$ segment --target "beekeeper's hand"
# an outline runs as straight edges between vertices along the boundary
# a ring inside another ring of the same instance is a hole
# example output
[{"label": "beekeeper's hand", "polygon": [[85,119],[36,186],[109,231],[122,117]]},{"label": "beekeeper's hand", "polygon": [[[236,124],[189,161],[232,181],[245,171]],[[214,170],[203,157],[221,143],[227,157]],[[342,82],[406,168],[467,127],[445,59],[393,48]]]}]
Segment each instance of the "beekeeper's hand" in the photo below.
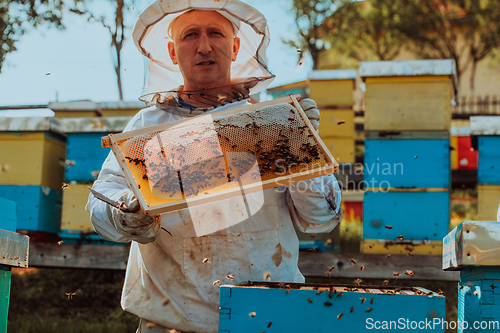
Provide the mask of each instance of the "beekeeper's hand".
[{"label": "beekeeper's hand", "polygon": [[318,131],[320,118],[320,112],[315,101],[311,99],[307,98],[299,100],[299,103],[302,108],[316,131]]},{"label": "beekeeper's hand", "polygon": [[138,212],[140,208],[138,201],[132,193],[128,192],[121,196],[118,200],[123,202],[131,212],[125,212],[110,205],[107,205],[107,211],[108,217],[118,231],[133,240],[143,244],[150,243],[156,239],[161,229],[161,220],[159,217],[155,218],[139,213]]}]

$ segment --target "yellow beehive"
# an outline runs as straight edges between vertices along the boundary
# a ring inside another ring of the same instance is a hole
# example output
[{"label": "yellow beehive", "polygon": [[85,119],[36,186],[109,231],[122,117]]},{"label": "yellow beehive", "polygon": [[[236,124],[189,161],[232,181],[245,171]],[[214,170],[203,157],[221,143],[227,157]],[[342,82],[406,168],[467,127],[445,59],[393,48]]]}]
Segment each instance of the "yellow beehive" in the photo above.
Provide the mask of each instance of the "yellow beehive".
[{"label": "yellow beehive", "polygon": [[381,254],[393,254],[416,255],[442,255],[442,241],[429,241],[425,243],[421,242],[410,243],[410,242],[405,243],[389,242],[385,240],[369,239],[362,239],[360,253]]},{"label": "yellow beehive", "polygon": [[327,137],[322,138],[324,143],[327,147],[335,159],[339,164],[355,164],[355,142],[354,138],[344,137],[335,138]]},{"label": "yellow beehive", "polygon": [[320,109],[321,118],[319,126],[319,134],[322,138],[345,137],[354,138],[355,134],[354,113],[352,109],[343,110],[329,109]]},{"label": "yellow beehive", "polygon": [[454,60],[419,60],[412,61],[360,62],[360,74],[366,85],[365,102],[365,130],[450,130],[452,101],[455,95],[456,80]]},{"label": "yellow beehive", "polygon": [[500,185],[478,185],[478,212],[477,221],[497,221],[497,213],[500,203]]},{"label": "yellow beehive", "polygon": [[314,100],[315,100],[319,107],[334,106],[351,107],[354,103],[354,95],[356,72],[355,70],[313,70],[309,76],[309,97]]},{"label": "yellow beehive", "polygon": [[63,195],[63,199],[61,223],[61,230],[94,231],[89,214],[85,209],[89,194],[88,184],[70,184],[69,187],[64,190]]},{"label": "yellow beehive", "polygon": [[60,190],[64,179],[66,146],[66,141],[64,137],[57,133],[51,130],[50,124],[54,124],[57,120],[50,120],[50,118],[5,118],[0,125],[0,130],[5,131],[0,133],[0,164],[2,172],[0,172],[0,184],[7,185],[40,185],[49,187],[53,189]]}]

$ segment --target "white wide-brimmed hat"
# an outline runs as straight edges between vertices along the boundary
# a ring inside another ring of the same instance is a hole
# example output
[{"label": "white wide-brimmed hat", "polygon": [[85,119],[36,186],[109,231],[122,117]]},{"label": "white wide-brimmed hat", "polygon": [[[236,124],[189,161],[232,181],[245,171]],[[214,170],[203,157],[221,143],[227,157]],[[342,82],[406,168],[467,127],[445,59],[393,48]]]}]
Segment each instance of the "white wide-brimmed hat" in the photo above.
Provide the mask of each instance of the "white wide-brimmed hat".
[{"label": "white wide-brimmed hat", "polygon": [[251,88],[249,94],[253,94],[264,89],[272,82],[274,75],[267,69],[265,52],[270,40],[269,32],[266,19],[257,9],[239,0],[157,0],[141,13],[132,34],[136,46],[147,58],[144,88],[140,99],[148,103],[153,103],[159,100],[165,100],[170,96],[175,96],[177,88],[185,83],[183,77],[178,66],[172,63],[167,46],[171,39],[168,32],[171,22],[180,15],[191,10],[208,10],[217,11],[232,22],[240,40],[240,49],[236,60],[231,63],[231,81],[236,82],[252,81]]}]

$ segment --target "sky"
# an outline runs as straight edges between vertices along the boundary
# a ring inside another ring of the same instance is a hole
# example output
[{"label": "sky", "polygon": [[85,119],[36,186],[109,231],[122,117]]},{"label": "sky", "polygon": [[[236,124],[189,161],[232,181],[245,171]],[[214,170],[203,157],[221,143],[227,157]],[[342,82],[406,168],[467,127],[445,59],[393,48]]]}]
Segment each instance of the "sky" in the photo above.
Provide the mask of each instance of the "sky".
[{"label": "sky", "polygon": [[[118,101],[118,92],[112,60],[109,32],[98,23],[89,23],[82,17],[70,14],[64,20],[67,30],[48,29],[44,27],[33,30],[22,36],[17,45],[17,51],[8,55],[0,76],[0,106],[45,104],[56,101],[90,100],[96,102]],[[250,4],[257,8],[266,16],[271,34],[271,42],[267,51],[268,67],[277,77],[269,87],[305,80],[312,67],[312,60],[306,59],[305,65],[297,73],[296,68],[298,55],[296,50],[282,43],[281,38],[290,39],[296,38],[296,28],[293,15],[287,9],[292,3],[287,0],[245,0]],[[123,61],[122,74],[125,101],[136,101],[141,94],[144,77],[144,64],[143,57],[136,48],[131,38],[125,42],[122,54]],[[139,0],[128,21],[128,26],[133,26],[137,17],[151,2]],[[12,111],[0,111],[0,116],[13,116]],[[38,115],[50,115],[51,112],[34,111]],[[130,37],[132,28],[126,32]]]}]

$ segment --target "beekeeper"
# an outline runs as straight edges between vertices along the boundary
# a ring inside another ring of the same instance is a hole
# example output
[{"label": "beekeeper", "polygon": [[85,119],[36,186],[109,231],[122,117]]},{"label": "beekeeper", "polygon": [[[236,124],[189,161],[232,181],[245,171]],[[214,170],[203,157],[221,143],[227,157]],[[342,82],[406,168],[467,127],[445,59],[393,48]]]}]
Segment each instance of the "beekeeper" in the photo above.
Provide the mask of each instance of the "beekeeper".
[{"label": "beekeeper", "polygon": [[[253,209],[251,214],[237,224],[231,224],[239,200],[229,199],[202,206],[206,224],[227,222],[230,227],[201,236],[195,232],[193,225],[193,211],[188,209],[167,213],[155,218],[138,213],[139,206],[113,154],[109,154],[93,188],[111,199],[123,201],[134,213],[125,213],[89,195],[88,208],[96,232],[108,240],[119,242],[132,242],[121,302],[123,309],[141,317],[138,332],[163,332],[174,329],[181,332],[218,332],[219,284],[235,284],[246,280],[263,281],[266,274],[273,281],[304,282],[304,278],[298,268],[298,241],[293,225],[305,233],[328,233],[339,223],[341,216],[339,187],[334,176],[330,175],[243,196],[244,202]],[[265,88],[274,78],[265,65],[265,50],[269,42],[269,33],[265,17],[253,7],[238,0],[157,0],[141,14],[133,32],[133,38],[138,48],[148,59],[148,69],[142,99],[153,105],[142,110],[130,121],[125,131],[132,130],[245,105],[249,95]],[[302,105],[317,130],[319,113],[313,101],[303,99]]]}]

